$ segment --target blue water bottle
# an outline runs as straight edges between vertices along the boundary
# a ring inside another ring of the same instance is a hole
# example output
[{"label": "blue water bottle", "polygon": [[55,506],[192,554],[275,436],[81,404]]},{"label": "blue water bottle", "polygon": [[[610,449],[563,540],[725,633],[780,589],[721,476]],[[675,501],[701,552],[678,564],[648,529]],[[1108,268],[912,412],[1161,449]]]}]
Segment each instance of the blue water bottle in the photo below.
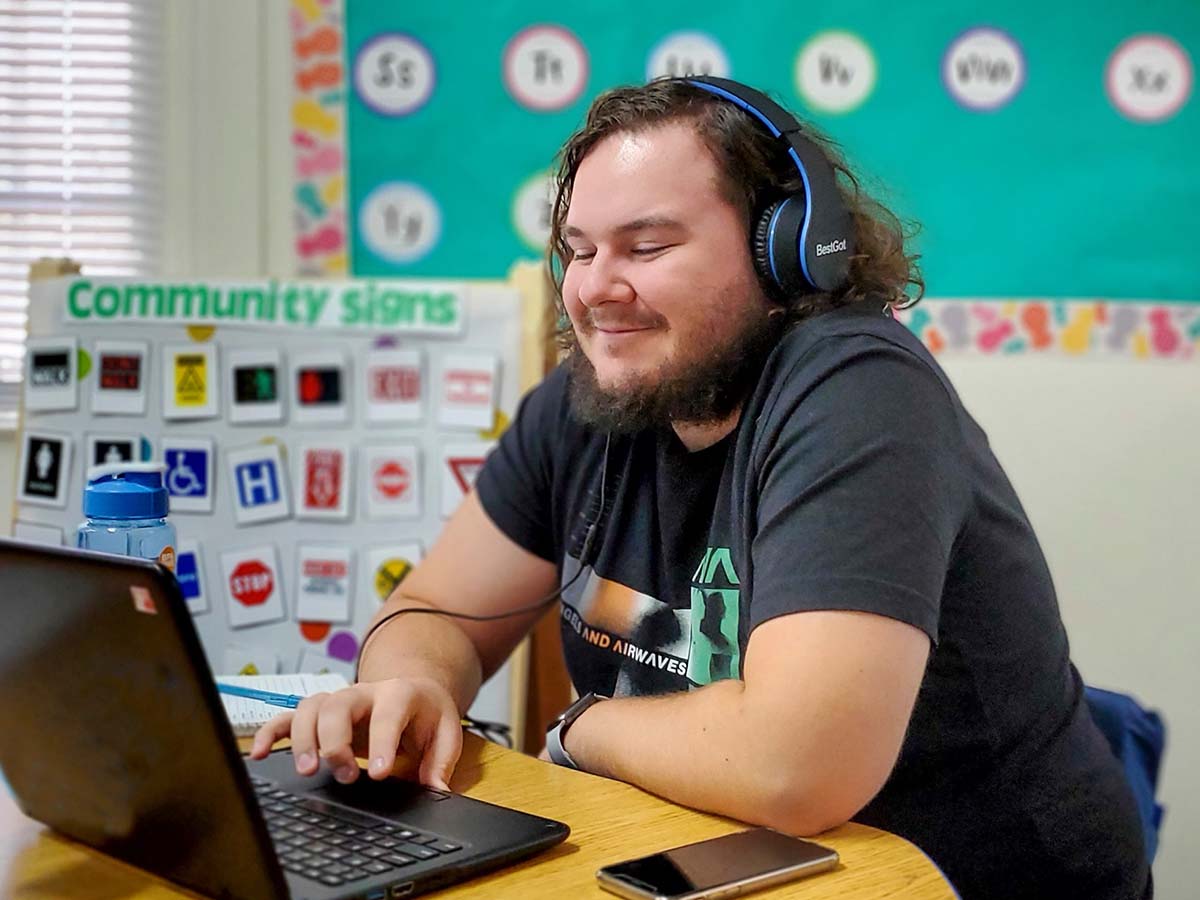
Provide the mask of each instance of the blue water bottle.
[{"label": "blue water bottle", "polygon": [[173,571],[175,567],[176,532],[174,526],[167,521],[168,495],[163,483],[164,466],[160,463],[118,463],[90,467],[83,502],[84,521],[79,525],[76,547],[158,561]]}]

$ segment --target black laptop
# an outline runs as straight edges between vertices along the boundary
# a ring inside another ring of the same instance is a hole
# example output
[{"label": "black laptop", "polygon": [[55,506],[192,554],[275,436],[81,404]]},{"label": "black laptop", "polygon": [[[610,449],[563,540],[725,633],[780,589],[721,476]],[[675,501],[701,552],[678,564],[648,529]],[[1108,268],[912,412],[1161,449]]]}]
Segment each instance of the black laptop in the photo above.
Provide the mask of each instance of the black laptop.
[{"label": "black laptop", "polygon": [[26,814],[83,843],[205,895],[250,900],[274,898],[389,900],[432,890],[521,859],[563,841],[570,831],[561,823],[395,779],[338,784],[326,770],[309,779],[296,774],[290,752],[276,752],[260,762],[241,758],[179,587],[170,571],[148,561],[0,539],[0,768]]}]

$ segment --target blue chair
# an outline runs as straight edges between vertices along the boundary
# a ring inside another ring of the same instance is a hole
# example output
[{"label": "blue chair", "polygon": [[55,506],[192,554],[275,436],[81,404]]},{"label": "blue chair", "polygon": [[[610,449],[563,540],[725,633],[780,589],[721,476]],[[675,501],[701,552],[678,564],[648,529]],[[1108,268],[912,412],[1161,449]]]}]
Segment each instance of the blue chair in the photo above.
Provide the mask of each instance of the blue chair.
[{"label": "blue chair", "polygon": [[1122,763],[1134,795],[1143,825],[1147,860],[1153,862],[1165,810],[1155,799],[1159,771],[1166,738],[1165,724],[1157,713],[1145,709],[1130,696],[1085,685],[1085,697],[1095,722],[1108,741],[1117,759]]}]

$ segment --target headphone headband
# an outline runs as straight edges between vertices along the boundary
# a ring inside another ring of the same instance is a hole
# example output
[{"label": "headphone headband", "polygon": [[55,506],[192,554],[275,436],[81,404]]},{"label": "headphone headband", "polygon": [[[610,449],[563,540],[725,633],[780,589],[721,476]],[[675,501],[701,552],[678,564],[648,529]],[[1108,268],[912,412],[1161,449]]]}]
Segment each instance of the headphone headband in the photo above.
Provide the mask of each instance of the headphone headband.
[{"label": "headphone headband", "polygon": [[802,126],[789,112],[759,91],[729,79],[701,76],[682,79],[687,83],[732,103],[755,118],[771,135],[783,143],[803,182],[803,192],[790,195],[761,213],[760,221],[754,231],[754,255],[761,274],[785,294],[809,290],[832,292],[844,287],[848,281],[850,258],[855,251],[853,220],[838,188],[835,171],[821,148],[804,135]]}]

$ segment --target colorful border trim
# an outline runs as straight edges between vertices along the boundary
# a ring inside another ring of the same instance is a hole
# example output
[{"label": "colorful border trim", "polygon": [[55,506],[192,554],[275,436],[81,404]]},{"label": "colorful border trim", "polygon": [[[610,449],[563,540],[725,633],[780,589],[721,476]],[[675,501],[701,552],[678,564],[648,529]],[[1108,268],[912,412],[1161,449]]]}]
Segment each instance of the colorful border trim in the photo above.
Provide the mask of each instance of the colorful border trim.
[{"label": "colorful border trim", "polygon": [[913,308],[899,312],[896,318],[912,330],[933,353],[993,356],[1029,354],[1078,356],[1086,354],[1117,354],[1142,359],[1171,360],[1200,360],[1200,304],[1181,303],[1125,302],[1097,300],[975,300],[925,299]]},{"label": "colorful border trim", "polygon": [[295,246],[299,275],[346,275],[350,270],[349,244],[347,227],[346,76],[343,49],[345,42],[343,0],[292,0],[290,15],[293,42],[294,94],[292,109],[295,185]]}]

